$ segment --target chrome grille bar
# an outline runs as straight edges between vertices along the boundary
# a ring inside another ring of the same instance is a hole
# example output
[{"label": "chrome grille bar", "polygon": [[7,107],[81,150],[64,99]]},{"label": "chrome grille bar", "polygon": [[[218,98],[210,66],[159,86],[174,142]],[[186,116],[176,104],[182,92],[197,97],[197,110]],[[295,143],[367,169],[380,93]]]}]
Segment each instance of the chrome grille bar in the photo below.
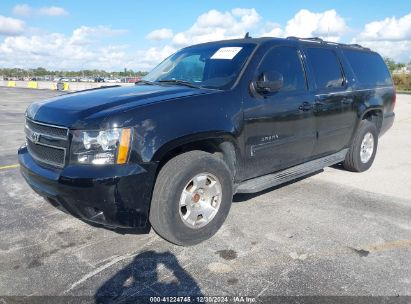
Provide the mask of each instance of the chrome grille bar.
[{"label": "chrome grille bar", "polygon": [[32,120],[26,117],[26,121],[25,128],[33,132],[35,132],[41,135],[45,136],[49,136],[53,138],[65,140],[66,139],[68,139],[69,132],[68,128],[54,125],[37,122]]},{"label": "chrome grille bar", "polygon": [[58,126],[39,122],[26,118],[25,131],[28,151],[35,161],[46,165],[61,168],[65,166],[67,152],[69,144],[69,128]]}]

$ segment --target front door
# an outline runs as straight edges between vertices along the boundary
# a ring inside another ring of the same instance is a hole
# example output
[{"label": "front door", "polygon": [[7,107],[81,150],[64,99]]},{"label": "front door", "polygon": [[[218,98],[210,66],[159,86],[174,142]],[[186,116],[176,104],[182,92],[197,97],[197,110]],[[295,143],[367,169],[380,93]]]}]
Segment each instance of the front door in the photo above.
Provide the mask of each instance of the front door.
[{"label": "front door", "polygon": [[275,93],[250,94],[244,99],[245,159],[246,176],[249,178],[263,175],[283,169],[306,161],[311,157],[316,137],[316,125],[313,111],[314,95],[309,93],[300,51],[296,48],[287,46],[276,46],[267,52],[261,61],[255,75],[256,80],[262,72],[273,71],[283,74],[284,83],[283,87]]}]

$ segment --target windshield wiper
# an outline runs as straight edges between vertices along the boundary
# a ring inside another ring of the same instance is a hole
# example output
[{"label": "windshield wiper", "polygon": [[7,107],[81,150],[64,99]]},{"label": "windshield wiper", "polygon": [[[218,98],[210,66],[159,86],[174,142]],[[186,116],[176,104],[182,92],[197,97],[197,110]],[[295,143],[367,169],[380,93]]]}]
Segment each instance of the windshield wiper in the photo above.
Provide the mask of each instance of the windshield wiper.
[{"label": "windshield wiper", "polygon": [[168,80],[160,80],[156,82],[163,83],[170,83],[174,84],[183,85],[193,88],[202,88],[199,86],[195,85],[190,82],[184,80],[170,79]]},{"label": "windshield wiper", "polygon": [[135,82],[136,86],[138,84],[155,85],[157,83],[145,80],[139,80]]}]

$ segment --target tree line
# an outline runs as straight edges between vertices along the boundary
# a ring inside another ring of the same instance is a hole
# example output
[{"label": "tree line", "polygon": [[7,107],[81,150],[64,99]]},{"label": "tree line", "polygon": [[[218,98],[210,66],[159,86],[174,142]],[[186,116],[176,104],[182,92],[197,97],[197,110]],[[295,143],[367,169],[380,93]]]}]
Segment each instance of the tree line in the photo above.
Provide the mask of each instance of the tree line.
[{"label": "tree line", "polygon": [[[108,72],[104,70],[100,70],[96,69],[90,70],[89,69],[77,71],[48,70],[42,67],[40,67],[33,69],[7,68],[0,68],[0,75],[8,77],[43,77],[47,76],[60,77],[122,77],[129,77],[144,76],[148,73],[145,71],[136,71],[124,69],[124,71],[112,71]],[[384,60],[391,73],[392,72],[406,66],[406,64],[404,63],[397,62],[391,58],[385,56]],[[411,65],[411,62],[407,63]]]},{"label": "tree line", "polygon": [[136,71],[124,69],[124,71],[114,71],[108,72],[104,70],[96,70],[98,69],[91,70],[69,71],[48,70],[41,67],[33,69],[5,68],[0,68],[0,76],[11,77],[44,77],[48,76],[55,77],[131,77],[144,76],[148,73],[144,71]]},{"label": "tree line", "polygon": [[[397,91],[411,91],[411,74],[400,73],[394,74],[393,75],[393,71],[398,70],[406,66],[407,65],[403,63],[395,62],[393,59],[385,57],[384,60],[386,64],[392,75],[393,81]],[[409,62],[408,65],[411,65],[411,62]]]},{"label": "tree line", "polygon": [[[401,69],[402,68],[406,66],[407,64],[403,63],[397,62],[391,58],[387,57],[385,57],[384,60],[387,66],[391,73],[395,70]],[[408,64],[409,65],[411,65],[411,60]]]}]

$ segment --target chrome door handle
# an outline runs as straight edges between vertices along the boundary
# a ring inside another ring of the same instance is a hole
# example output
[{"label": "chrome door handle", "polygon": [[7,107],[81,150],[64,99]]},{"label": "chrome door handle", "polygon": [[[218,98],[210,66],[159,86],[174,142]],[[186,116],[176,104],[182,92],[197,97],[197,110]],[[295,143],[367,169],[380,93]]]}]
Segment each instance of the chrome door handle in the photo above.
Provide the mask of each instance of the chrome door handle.
[{"label": "chrome door handle", "polygon": [[299,107],[299,110],[304,111],[309,111],[313,109],[311,108],[313,108],[311,103],[307,102],[303,102]]},{"label": "chrome door handle", "polygon": [[352,98],[343,98],[341,101],[341,103],[346,104],[350,104],[354,101],[353,100]]}]

